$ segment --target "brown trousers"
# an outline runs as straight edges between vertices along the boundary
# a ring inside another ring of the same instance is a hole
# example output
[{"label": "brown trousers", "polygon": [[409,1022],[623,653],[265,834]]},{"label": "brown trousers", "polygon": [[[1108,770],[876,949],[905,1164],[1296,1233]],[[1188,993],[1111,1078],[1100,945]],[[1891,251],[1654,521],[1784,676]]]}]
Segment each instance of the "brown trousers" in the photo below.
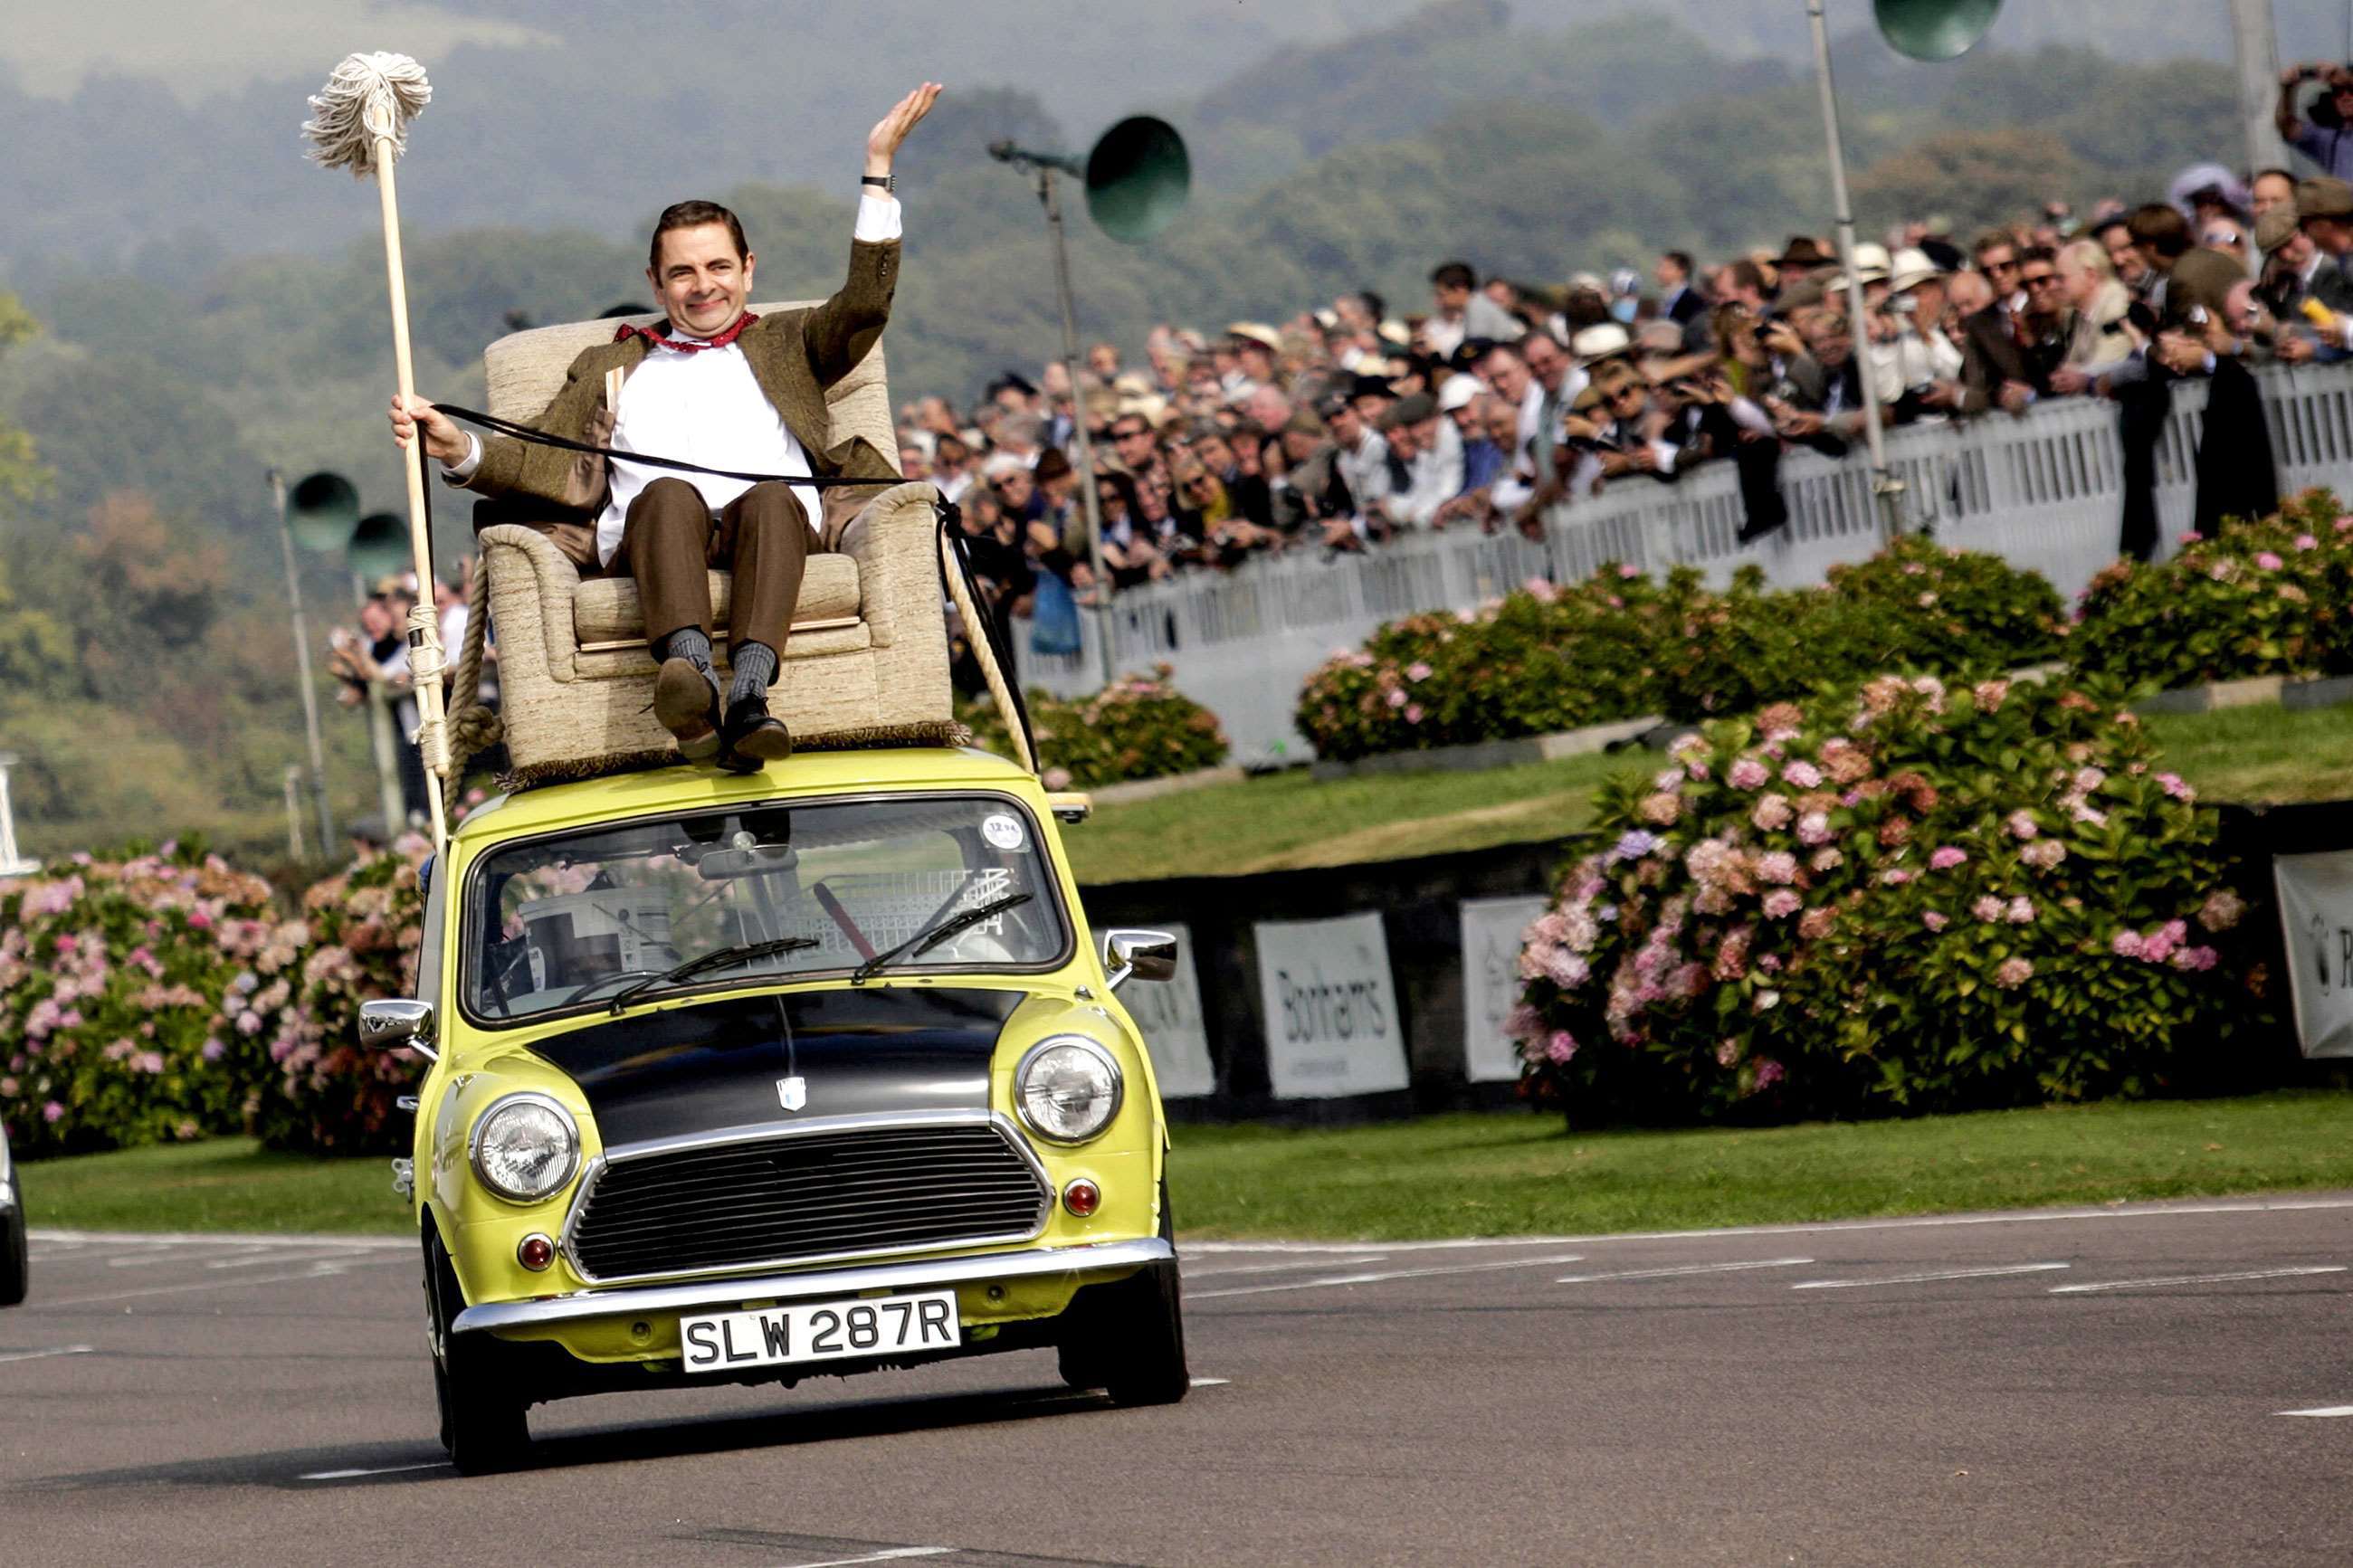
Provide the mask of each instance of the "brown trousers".
[{"label": "brown trousers", "polygon": [[787,485],[771,480],[755,484],[725,507],[714,521],[701,493],[685,479],[666,477],[650,482],[628,509],[622,542],[607,572],[632,575],[638,582],[649,642],[657,649],[669,634],[691,626],[712,636],[714,628],[707,571],[726,570],[733,580],[728,640],[731,649],[756,641],[773,649],[781,664],[810,551],[834,549],[845,524],[879,489],[829,487],[820,491],[826,531],[822,542],[814,535],[803,503]]}]

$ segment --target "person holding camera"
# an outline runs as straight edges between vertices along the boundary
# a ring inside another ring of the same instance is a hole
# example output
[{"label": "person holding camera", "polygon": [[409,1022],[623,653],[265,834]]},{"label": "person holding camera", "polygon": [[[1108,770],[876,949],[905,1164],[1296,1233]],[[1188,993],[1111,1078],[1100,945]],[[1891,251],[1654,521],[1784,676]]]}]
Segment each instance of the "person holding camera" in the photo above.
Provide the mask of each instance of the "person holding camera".
[{"label": "person holding camera", "polygon": [[[2287,67],[2282,73],[2282,92],[2275,111],[2275,125],[2283,140],[2317,163],[2332,177],[2353,181],[2353,68],[2317,62],[2306,62]],[[2309,121],[2300,115],[2298,100],[2303,84],[2311,81],[2326,82],[2326,96],[2315,101]]]}]

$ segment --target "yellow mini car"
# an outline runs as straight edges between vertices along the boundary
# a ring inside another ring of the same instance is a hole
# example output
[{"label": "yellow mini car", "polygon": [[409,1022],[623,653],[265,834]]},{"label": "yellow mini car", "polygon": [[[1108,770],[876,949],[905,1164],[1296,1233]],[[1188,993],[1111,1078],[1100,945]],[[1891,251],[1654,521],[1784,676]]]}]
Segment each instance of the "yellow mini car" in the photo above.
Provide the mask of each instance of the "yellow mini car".
[{"label": "yellow mini car", "polygon": [[366,1003],[360,1028],[373,1044],[413,1046],[433,1058],[418,1095],[413,1161],[395,1165],[415,1205],[442,1441],[461,1470],[503,1468],[527,1457],[530,1405],[587,1393],[716,1382],[783,1383],[1000,1351],[1055,1348],[1064,1379],[1127,1405],[1176,1402],[1188,1388],[1159,1097],[1144,1040],[1113,994],[1124,982],[1173,973],[1175,942],[1160,932],[1116,931],[1091,939],[1050,799],[1031,774],[976,750],[913,749],[806,754],[748,777],[679,767],[544,788],[501,799],[465,820],[428,874],[417,998]]}]

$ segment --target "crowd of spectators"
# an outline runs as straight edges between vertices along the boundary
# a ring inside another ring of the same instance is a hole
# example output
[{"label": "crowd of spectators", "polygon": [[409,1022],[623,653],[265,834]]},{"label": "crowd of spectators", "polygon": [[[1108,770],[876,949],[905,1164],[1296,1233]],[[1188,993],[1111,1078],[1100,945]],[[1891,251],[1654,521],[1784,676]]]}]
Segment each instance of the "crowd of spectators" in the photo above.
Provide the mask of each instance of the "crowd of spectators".
[{"label": "crowd of spectators", "polygon": [[[1750,539],[1780,526],[1777,463],[1791,448],[1841,453],[1862,437],[1867,400],[1891,428],[1931,421],[2014,416],[2052,398],[2113,397],[2146,427],[2151,402],[2175,379],[2353,355],[2353,184],[2266,168],[2245,179],[2211,164],[2186,172],[2162,202],[2105,202],[2081,217],[2056,201],[2030,220],[1957,237],[1936,217],[1905,224],[1853,253],[1865,313],[1858,332],[1835,246],[1813,235],[1704,267],[1682,251],[1547,289],[1447,261],[1430,273],[1430,299],[1406,310],[1360,290],[1276,322],[1239,320],[1218,331],[1155,326],[1134,363],[1110,342],[1088,348],[1074,387],[1058,361],[1036,375],[1001,374],[969,408],[928,396],[901,409],[901,462],[958,501],[976,571],[1001,608],[1030,616],[1040,652],[1076,647],[1076,605],[1136,584],[1287,552],[1351,553],[1425,531],[1542,531],[1546,516],[1618,485],[1671,485],[1704,463],[1738,461]],[[2295,117],[2299,87],[2327,73],[2301,66],[2286,73],[2282,131],[2295,144],[2353,174],[2353,131],[2312,129]],[[2336,70],[2317,112],[2334,126],[2353,114],[2353,71]],[[1092,483],[1100,505],[1101,540],[1090,540],[1080,486]],[[2145,553],[2154,542],[2127,506],[2125,548]],[[1094,473],[1077,468],[1079,420],[1091,434]]]},{"label": "crowd of spectators", "polygon": [[[345,709],[357,710],[377,701],[386,705],[399,743],[391,747],[399,773],[405,823],[390,825],[392,832],[427,821],[427,775],[417,743],[419,718],[406,637],[406,626],[419,597],[418,579],[413,572],[387,576],[376,582],[359,604],[352,625],[333,626],[328,634],[327,668],[336,682],[336,701]],[[478,559],[470,555],[459,560],[450,578],[436,578],[431,586],[445,658],[444,687],[453,686],[470,612],[469,595]],[[498,700],[496,645],[486,641],[479,694],[481,700],[495,708]]]}]

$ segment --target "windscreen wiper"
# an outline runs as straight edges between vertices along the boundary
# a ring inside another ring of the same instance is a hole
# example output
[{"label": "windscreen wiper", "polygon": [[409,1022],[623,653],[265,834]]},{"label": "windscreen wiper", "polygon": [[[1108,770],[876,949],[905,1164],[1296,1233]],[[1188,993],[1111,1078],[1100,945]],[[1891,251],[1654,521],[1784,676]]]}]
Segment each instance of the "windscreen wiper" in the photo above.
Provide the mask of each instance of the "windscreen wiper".
[{"label": "windscreen wiper", "polygon": [[714,970],[821,945],[816,939],[797,936],[754,942],[732,944],[690,959],[659,974],[642,979],[618,992],[610,1001],[609,1014],[618,1016],[632,999],[656,987],[675,984]]},{"label": "windscreen wiper", "polygon": [[1032,893],[1019,891],[963,911],[871,958],[849,975],[851,984],[861,984],[902,957],[915,957],[970,927],[1032,900]]}]

